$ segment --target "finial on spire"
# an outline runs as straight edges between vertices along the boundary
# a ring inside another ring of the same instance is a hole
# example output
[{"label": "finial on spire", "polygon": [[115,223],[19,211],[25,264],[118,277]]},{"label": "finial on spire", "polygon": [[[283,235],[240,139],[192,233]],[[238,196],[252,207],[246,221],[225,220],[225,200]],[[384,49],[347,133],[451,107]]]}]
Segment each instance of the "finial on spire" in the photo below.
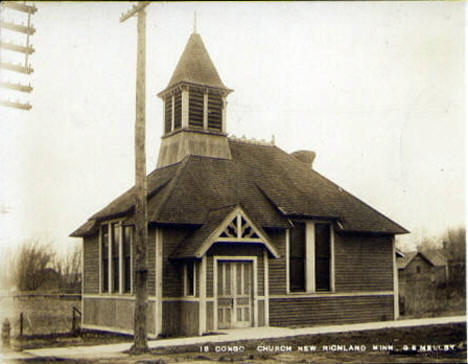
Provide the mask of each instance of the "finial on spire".
[{"label": "finial on spire", "polygon": [[196,10],[194,10],[194,14],[193,27],[193,33],[197,33],[197,14]]}]

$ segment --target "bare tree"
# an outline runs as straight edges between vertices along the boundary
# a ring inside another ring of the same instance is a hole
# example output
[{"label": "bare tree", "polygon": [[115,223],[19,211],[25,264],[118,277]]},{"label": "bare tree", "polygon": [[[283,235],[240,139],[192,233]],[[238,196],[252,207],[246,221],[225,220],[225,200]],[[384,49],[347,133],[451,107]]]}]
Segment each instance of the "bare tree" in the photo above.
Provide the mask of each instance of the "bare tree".
[{"label": "bare tree", "polygon": [[80,292],[81,288],[81,279],[82,281],[81,272],[81,252],[82,254],[81,246],[77,245],[74,249],[68,252],[65,256],[60,258],[57,256],[54,262],[54,267],[59,274],[61,278],[60,287],[61,290],[69,292]]},{"label": "bare tree", "polygon": [[448,258],[449,274],[449,285],[461,292],[465,292],[466,286],[466,231],[465,227],[459,227],[457,228],[449,228],[444,237],[443,243],[445,254]]},{"label": "bare tree", "polygon": [[448,250],[450,252],[450,256],[451,260],[460,262],[464,262],[466,258],[466,231],[465,227],[460,227],[456,228],[449,228],[446,233],[443,240],[444,249]]},{"label": "bare tree", "polygon": [[440,237],[435,237],[423,236],[419,242],[417,243],[416,247],[418,251],[422,251],[432,249],[437,249],[441,247],[440,244]]},{"label": "bare tree", "polygon": [[50,268],[53,264],[55,256],[55,252],[50,244],[43,243],[38,240],[27,240],[21,245],[14,261],[13,276],[13,283],[18,290],[27,291],[31,291],[36,290],[43,284],[47,277],[47,268]]}]

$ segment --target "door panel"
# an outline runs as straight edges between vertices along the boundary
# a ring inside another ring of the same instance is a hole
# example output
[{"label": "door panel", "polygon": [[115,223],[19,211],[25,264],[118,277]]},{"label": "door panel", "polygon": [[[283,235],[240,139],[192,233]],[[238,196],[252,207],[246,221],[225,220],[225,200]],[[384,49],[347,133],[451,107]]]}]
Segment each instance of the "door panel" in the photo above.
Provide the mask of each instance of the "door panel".
[{"label": "door panel", "polygon": [[244,327],[251,326],[252,318],[252,302],[253,288],[252,280],[253,275],[251,262],[219,261],[217,269],[218,293],[217,301],[218,305],[218,328]]}]

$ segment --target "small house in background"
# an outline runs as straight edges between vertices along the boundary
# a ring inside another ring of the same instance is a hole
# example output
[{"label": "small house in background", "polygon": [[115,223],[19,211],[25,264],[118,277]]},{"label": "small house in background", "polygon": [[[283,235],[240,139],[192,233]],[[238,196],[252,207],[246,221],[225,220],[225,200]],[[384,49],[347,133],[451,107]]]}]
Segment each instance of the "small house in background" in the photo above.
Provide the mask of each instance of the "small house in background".
[{"label": "small house in background", "polygon": [[402,253],[405,255],[398,257],[397,255],[397,262],[399,275],[400,289],[400,294],[402,290],[401,286],[406,284],[410,285],[416,282],[428,282],[438,284],[447,282],[448,278],[448,260],[436,250],[428,250],[426,251],[417,251]]},{"label": "small house in background", "polygon": [[[166,88],[159,95],[164,103],[161,144],[157,166],[147,177],[148,193],[148,325],[149,336],[168,335],[198,335],[220,329],[244,327],[335,324],[396,319],[398,315],[398,290],[394,235],[408,233],[405,229],[320,174],[311,167],[315,153],[304,151],[290,154],[271,143],[228,137],[226,99],[231,90],[223,84],[198,33],[193,32]],[[134,192],[131,188],[88,219],[72,236],[83,238],[83,328],[131,333],[133,328],[134,292]]]},{"label": "small house in background", "polygon": [[446,258],[436,250],[429,250],[427,251],[417,251],[402,253],[397,258],[399,287],[400,305],[400,312],[408,312],[413,313],[419,311],[424,304],[424,300],[430,300],[434,299],[435,291],[438,286],[448,283],[448,262]]}]

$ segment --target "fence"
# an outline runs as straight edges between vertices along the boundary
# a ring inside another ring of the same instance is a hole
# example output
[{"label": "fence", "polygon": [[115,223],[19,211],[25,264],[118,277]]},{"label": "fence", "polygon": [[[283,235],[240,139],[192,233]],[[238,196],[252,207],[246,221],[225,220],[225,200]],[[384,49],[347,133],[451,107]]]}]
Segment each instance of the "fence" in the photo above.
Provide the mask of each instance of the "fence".
[{"label": "fence", "polygon": [[70,332],[78,329],[80,320],[81,295],[77,294],[59,294],[37,293],[19,293],[14,295],[0,296],[0,323],[7,317],[11,324],[12,336],[29,335],[50,334]]}]

